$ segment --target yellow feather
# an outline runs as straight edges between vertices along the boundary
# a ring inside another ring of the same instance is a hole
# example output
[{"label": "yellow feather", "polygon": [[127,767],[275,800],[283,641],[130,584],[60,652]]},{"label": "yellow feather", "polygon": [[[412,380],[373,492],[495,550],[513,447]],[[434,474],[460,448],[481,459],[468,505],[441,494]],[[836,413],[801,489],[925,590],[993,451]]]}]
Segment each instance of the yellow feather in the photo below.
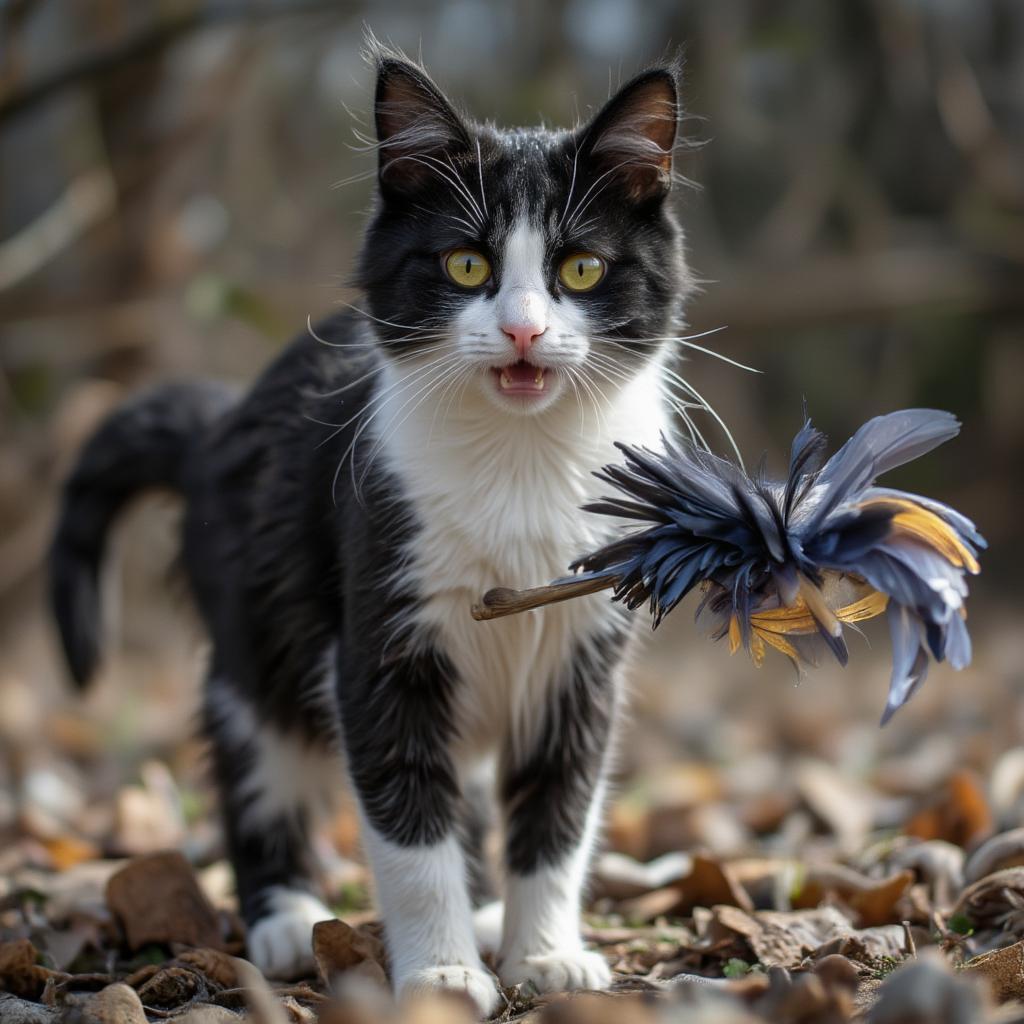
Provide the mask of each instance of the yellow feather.
[{"label": "yellow feather", "polygon": [[755,636],[775,649],[791,658],[795,662],[801,661],[798,650],[789,642],[779,635],[753,626]]},{"label": "yellow feather", "polygon": [[750,645],[750,654],[755,667],[761,668],[763,664],[765,656],[765,645],[764,641],[756,631],[752,631]]},{"label": "yellow feather", "polygon": [[869,594],[854,602],[836,610],[835,614],[841,621],[852,623],[863,621],[876,617],[884,612],[889,602],[889,596],[873,589]]},{"label": "yellow feather", "polygon": [[918,540],[930,547],[944,557],[953,565],[975,574],[980,571],[980,566],[975,558],[962,542],[954,529],[935,513],[909,500],[894,498],[885,498],[863,503],[861,507],[881,506],[900,509],[891,520],[894,529],[901,534]]},{"label": "yellow feather", "polygon": [[730,646],[730,654],[735,654],[739,649],[741,645],[741,633],[738,620],[736,616],[732,615],[729,622],[729,631],[728,631]]}]

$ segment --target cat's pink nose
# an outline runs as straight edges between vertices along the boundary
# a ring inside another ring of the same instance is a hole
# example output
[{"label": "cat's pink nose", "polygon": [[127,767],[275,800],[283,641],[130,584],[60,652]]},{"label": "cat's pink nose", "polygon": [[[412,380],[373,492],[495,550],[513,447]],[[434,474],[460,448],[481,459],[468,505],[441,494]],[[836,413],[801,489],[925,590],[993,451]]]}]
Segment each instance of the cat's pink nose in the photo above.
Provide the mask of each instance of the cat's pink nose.
[{"label": "cat's pink nose", "polygon": [[535,323],[529,324],[503,324],[500,329],[513,343],[520,358],[524,360],[535,341],[544,333],[546,328]]}]

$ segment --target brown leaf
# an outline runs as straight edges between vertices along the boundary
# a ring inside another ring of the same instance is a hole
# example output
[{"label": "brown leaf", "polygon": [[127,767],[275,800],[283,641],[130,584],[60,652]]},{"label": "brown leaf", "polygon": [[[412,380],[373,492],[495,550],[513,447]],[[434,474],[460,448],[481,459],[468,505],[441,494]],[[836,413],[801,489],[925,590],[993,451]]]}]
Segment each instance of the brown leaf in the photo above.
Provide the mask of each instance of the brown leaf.
[{"label": "brown leaf", "polygon": [[235,958],[217,949],[203,948],[186,950],[177,957],[178,961],[195,968],[201,972],[211,981],[223,989],[229,989],[235,987],[238,983],[235,962]]},{"label": "brown leaf", "polygon": [[616,907],[619,914],[629,923],[647,923],[675,911],[680,902],[680,895],[675,886],[653,890],[632,898],[620,901]]},{"label": "brown leaf", "polygon": [[868,927],[893,923],[900,917],[896,912],[896,905],[916,877],[912,871],[903,871],[869,888],[848,895],[847,900],[849,905],[858,915],[857,924],[861,927]]},{"label": "brown leaf", "polygon": [[952,773],[929,804],[910,819],[904,831],[909,835],[924,839],[943,839],[965,848],[983,839],[992,833],[994,825],[992,813],[980,782],[971,771],[963,770]]},{"label": "brown leaf", "polygon": [[51,973],[47,968],[37,964],[38,952],[31,941],[27,939],[21,939],[16,941],[0,944],[0,988],[18,997],[31,1000],[37,1000],[41,994]]},{"label": "brown leaf", "polygon": [[991,873],[1006,868],[1024,865],[1024,828],[1017,828],[993,836],[974,851],[968,859],[964,869],[965,878],[968,883],[972,883]]},{"label": "brown leaf", "polygon": [[99,849],[91,842],[68,835],[41,840],[49,855],[54,868],[58,871],[65,871],[80,863],[96,859],[100,854]]},{"label": "brown leaf", "polygon": [[688,874],[692,868],[692,859],[689,855],[678,852],[666,854],[647,863],[643,863],[621,853],[607,852],[597,858],[592,873],[591,892],[593,898],[607,897],[616,900],[630,899],[669,885]]},{"label": "brown leaf", "polygon": [[975,928],[1003,926],[1007,919],[1007,915],[1014,911],[1024,900],[1024,867],[1011,867],[987,875],[966,888],[961,894],[953,910],[953,915],[964,915]]},{"label": "brown leaf", "polygon": [[356,969],[371,979],[387,987],[387,978],[385,970],[386,954],[383,944],[377,937],[364,928],[355,928],[340,920],[317,922],[313,928],[313,950],[322,981],[329,987],[337,975]]},{"label": "brown leaf", "polygon": [[557,999],[544,1006],[537,1018],[537,1024],[656,1024],[658,1017],[654,1007],[641,996],[633,995],[612,996],[607,994],[583,993]]},{"label": "brown leaf", "polygon": [[1024,940],[1010,946],[988,952],[969,960],[963,969],[985,979],[997,1001],[1001,1003],[1011,999],[1024,1000]]},{"label": "brown leaf", "polygon": [[841,849],[849,852],[861,848],[873,824],[874,808],[872,793],[839,772],[834,766],[822,761],[807,760],[800,763],[795,770],[795,782],[800,795],[813,812],[824,821],[836,836]]},{"label": "brown leaf", "polygon": [[106,987],[82,1004],[83,1024],[147,1024],[147,1018],[139,995],[130,987],[122,983],[116,983]]},{"label": "brown leaf", "polygon": [[240,985],[244,993],[244,997],[252,1024],[289,1024],[286,1013],[262,974],[254,965],[244,959],[237,959],[235,965]]},{"label": "brown leaf", "polygon": [[694,859],[690,874],[674,883],[673,887],[679,894],[679,900],[673,912],[681,914],[686,913],[696,906],[710,907],[720,904],[735,906],[747,911],[753,911],[753,905],[748,894],[735,878],[728,865],[698,854]]},{"label": "brown leaf", "polygon": [[174,1024],[240,1024],[241,1017],[227,1008],[209,1004],[203,1004],[192,1007],[180,1015],[174,1015],[173,1020]]},{"label": "brown leaf", "polygon": [[139,987],[138,992],[139,998],[145,1005],[166,1009],[174,1009],[195,999],[204,997],[207,993],[206,985],[199,974],[187,968],[176,966],[168,966],[161,970]]},{"label": "brown leaf", "polygon": [[129,948],[136,950],[150,943],[180,943],[187,946],[221,948],[222,942],[217,913],[200,888],[188,863],[180,853],[168,852],[135,858],[109,879],[106,889],[107,905],[123,927]]}]

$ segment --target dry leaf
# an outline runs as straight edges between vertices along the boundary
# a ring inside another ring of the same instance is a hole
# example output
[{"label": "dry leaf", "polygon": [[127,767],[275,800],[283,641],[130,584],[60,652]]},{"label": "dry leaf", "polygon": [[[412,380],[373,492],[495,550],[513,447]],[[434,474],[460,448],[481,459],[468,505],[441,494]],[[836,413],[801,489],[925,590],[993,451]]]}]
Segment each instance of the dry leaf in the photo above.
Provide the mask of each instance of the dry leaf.
[{"label": "dry leaf", "polygon": [[696,906],[710,907],[719,904],[731,905],[747,911],[753,911],[753,905],[747,892],[734,877],[728,865],[704,856],[694,856],[691,871],[687,876],[674,883],[673,887],[680,896],[674,912],[680,914],[686,913]]},{"label": "dry leaf", "polygon": [[1002,1002],[1012,999],[1024,1000],[1024,940],[1009,946],[986,953],[972,959],[964,965],[964,970],[984,978],[997,1001]]},{"label": "dry leaf", "polygon": [[620,853],[607,852],[598,857],[592,872],[591,886],[595,896],[606,896],[616,900],[630,899],[669,885],[687,875],[692,869],[692,858],[687,854],[677,852],[666,854],[647,863],[642,863],[633,858]]},{"label": "dry leaf", "polygon": [[896,913],[896,905],[916,877],[911,871],[903,871],[870,888],[849,895],[847,901],[858,916],[857,923],[859,927],[870,927],[892,923],[901,916]]},{"label": "dry leaf", "polygon": [[912,817],[905,827],[906,834],[923,839],[942,839],[966,848],[990,835],[993,829],[993,816],[981,784],[972,772],[962,770],[952,774],[927,806]]},{"label": "dry leaf", "polygon": [[807,760],[800,763],[795,770],[795,783],[800,795],[813,812],[824,821],[835,835],[842,851],[851,851],[861,848],[873,824],[874,813],[872,793],[842,774],[832,765],[822,761]]},{"label": "dry leaf", "polygon": [[222,944],[218,915],[200,888],[190,866],[180,853],[170,852],[136,857],[109,879],[106,890],[107,904],[122,925],[129,948],[136,950],[150,943],[168,944],[174,942],[189,946],[219,948]]},{"label": "dry leaf", "polygon": [[122,983],[116,983],[106,987],[82,1004],[83,1024],[147,1024],[147,1018],[140,998],[134,989]]},{"label": "dry leaf", "polygon": [[236,958],[235,968],[253,1024],[289,1024],[286,1013],[262,974],[254,965],[240,958]]},{"label": "dry leaf", "polygon": [[174,1024],[240,1024],[241,1019],[238,1014],[226,1008],[208,1004],[193,1006],[180,1015],[175,1015],[172,1019]]},{"label": "dry leaf", "polygon": [[624,920],[631,924],[647,923],[676,911],[680,902],[679,891],[673,887],[654,890],[629,899],[620,901],[617,905],[617,910]]},{"label": "dry leaf", "polygon": [[68,835],[43,839],[42,844],[49,855],[54,868],[58,871],[64,871],[78,864],[98,858],[101,853],[94,843]]},{"label": "dry leaf", "polygon": [[32,942],[26,938],[16,941],[0,944],[0,988],[20,998],[34,1000],[39,998],[52,972],[37,963],[38,952]]},{"label": "dry leaf", "polygon": [[974,928],[988,927],[1000,927],[1007,923],[1014,911],[1024,903],[1024,867],[1011,867],[989,874],[966,888],[961,894],[953,910],[953,916],[964,915]]},{"label": "dry leaf", "polygon": [[965,879],[968,883],[972,883],[996,871],[1007,868],[1024,865],[1024,828],[1017,828],[996,835],[985,842],[968,858],[964,871]]},{"label": "dry leaf", "polygon": [[138,996],[145,1005],[168,1009],[176,1008],[197,998],[201,998],[207,995],[207,987],[201,976],[194,971],[184,967],[168,966],[158,972],[138,988]]},{"label": "dry leaf", "polygon": [[386,954],[383,943],[374,935],[363,928],[355,928],[340,920],[317,922],[313,928],[313,950],[322,982],[330,988],[335,978],[339,975],[355,970],[386,987],[388,983],[385,970]]},{"label": "dry leaf", "polygon": [[177,957],[177,961],[197,969],[211,981],[223,989],[229,989],[237,986],[238,982],[235,964],[235,958],[217,949],[203,948],[186,950]]}]

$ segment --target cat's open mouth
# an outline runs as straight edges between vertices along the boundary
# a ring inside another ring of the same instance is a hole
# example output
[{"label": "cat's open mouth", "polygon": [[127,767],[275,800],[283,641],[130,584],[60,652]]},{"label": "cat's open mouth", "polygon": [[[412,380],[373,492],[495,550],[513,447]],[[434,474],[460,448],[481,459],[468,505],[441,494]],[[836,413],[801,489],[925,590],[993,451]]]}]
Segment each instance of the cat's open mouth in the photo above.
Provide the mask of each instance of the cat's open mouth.
[{"label": "cat's open mouth", "polygon": [[549,380],[549,372],[544,368],[536,366],[523,360],[508,366],[491,369],[499,392],[506,395],[513,395],[531,398],[541,396],[547,391]]}]

